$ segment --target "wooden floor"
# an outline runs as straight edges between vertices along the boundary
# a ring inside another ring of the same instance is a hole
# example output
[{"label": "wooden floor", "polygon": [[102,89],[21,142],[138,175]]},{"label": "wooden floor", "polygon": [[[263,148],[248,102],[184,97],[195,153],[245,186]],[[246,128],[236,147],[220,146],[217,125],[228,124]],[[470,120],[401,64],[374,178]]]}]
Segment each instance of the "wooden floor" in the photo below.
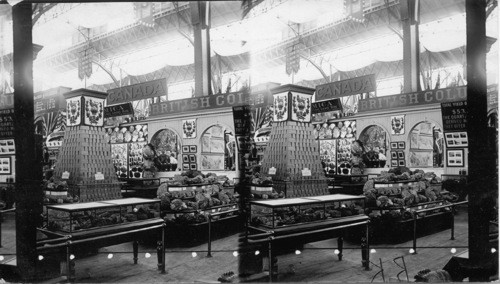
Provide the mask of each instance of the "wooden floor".
[{"label": "wooden floor", "polygon": [[[212,245],[212,257],[207,257],[207,248],[206,244],[188,248],[168,248],[167,253],[167,274],[161,274],[157,269],[156,249],[152,246],[140,245],[139,264],[134,265],[132,259],[132,244],[124,244],[101,249],[98,254],[76,260],[76,282],[85,283],[104,283],[125,282],[129,283],[178,282],[196,282],[217,283],[217,279],[222,273],[230,271],[238,273],[238,242],[238,234],[214,241]],[[334,252],[337,245],[336,239],[306,245],[299,255],[293,253],[278,257],[279,282],[369,282],[379,269],[372,264],[370,271],[365,271],[361,264],[361,252],[356,245],[344,242],[344,259],[340,262]],[[380,259],[383,263],[385,282],[397,282],[396,276],[401,269],[393,262],[394,258],[403,256],[411,281],[417,272],[423,269],[441,269],[453,255],[465,251],[468,243],[467,234],[467,212],[462,210],[456,215],[455,234],[456,240],[450,240],[450,229],[418,239],[418,254],[410,254],[411,241],[395,245],[382,244],[370,246],[375,250],[370,256],[372,262],[379,265]],[[3,224],[4,245],[13,245],[12,237],[13,219],[7,218]],[[14,249],[5,247],[0,250],[5,257],[3,263]],[[383,282],[382,276],[378,275],[373,282]],[[267,282],[267,278],[259,278],[258,282]],[[406,281],[406,276],[403,272],[399,277]],[[242,282],[246,279],[238,278],[233,282]],[[55,283],[62,279],[54,279],[47,283]],[[450,252],[453,248],[457,249],[454,253]],[[146,259],[146,253],[152,254]],[[7,228],[11,228],[10,234]]]}]

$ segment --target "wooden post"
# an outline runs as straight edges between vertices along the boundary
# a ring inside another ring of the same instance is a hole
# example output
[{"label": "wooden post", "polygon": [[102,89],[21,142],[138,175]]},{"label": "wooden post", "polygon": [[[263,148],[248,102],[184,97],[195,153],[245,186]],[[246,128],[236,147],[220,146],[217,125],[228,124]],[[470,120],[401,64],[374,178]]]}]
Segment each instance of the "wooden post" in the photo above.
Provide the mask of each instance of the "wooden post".
[{"label": "wooden post", "polygon": [[210,48],[210,39],[209,35],[210,21],[210,5],[209,1],[192,1],[189,3],[191,12],[191,19],[194,35],[194,45],[195,67],[195,97],[210,95],[212,94],[211,81],[211,71]]},{"label": "wooden post", "polygon": [[403,56],[404,68],[403,72],[404,78],[404,92],[406,93],[419,91],[421,90],[420,83],[420,60],[419,53],[420,55],[419,42],[419,29],[418,24],[419,20],[420,0],[400,0],[400,9],[403,31]]},{"label": "wooden post", "polygon": [[[490,261],[493,254],[489,251],[489,222],[493,212],[493,207],[498,196],[498,173],[496,172],[495,151],[487,140],[487,102],[486,67],[486,0],[466,0],[466,50],[467,72],[466,76],[467,84],[467,103],[468,107],[467,128],[469,143],[468,163],[469,167],[468,204],[469,232],[468,236],[469,246],[469,258],[470,264],[476,267],[484,266]],[[488,281],[488,275],[475,279],[471,276],[469,281]]]},{"label": "wooden post", "polygon": [[36,160],[34,129],[34,104],[33,81],[33,56],[32,29],[32,3],[21,2],[12,7],[13,27],[13,42],[14,96],[14,120],[15,160],[16,183],[15,190],[16,214],[16,244],[17,266],[21,276],[26,280],[35,280],[37,259],[36,244],[36,228],[40,223],[40,216],[42,212],[43,193],[40,184],[42,174],[40,165]]}]

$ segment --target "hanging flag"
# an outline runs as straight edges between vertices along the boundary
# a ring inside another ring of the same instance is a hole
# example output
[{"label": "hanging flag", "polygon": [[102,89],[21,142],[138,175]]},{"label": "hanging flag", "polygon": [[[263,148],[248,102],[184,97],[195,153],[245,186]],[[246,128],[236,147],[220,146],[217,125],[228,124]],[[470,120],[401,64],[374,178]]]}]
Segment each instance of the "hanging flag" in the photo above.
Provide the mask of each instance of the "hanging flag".
[{"label": "hanging flag", "polygon": [[440,87],[440,73],[439,73],[437,78],[435,88],[433,89],[439,89]]},{"label": "hanging flag", "polygon": [[287,45],[285,50],[286,56],[286,71],[287,75],[295,74],[299,72],[300,66],[300,56],[299,51],[300,43],[298,39],[297,39]]},{"label": "hanging flag", "polygon": [[138,22],[143,25],[146,26],[150,27],[154,27],[155,23],[154,18],[155,8],[155,4],[151,2],[142,2],[140,3],[133,3],[134,7],[135,17],[137,21]]},{"label": "hanging flag", "polygon": [[457,86],[461,86],[465,85],[464,82],[464,81],[460,72],[458,72],[457,79]]},{"label": "hanging flag", "polygon": [[92,61],[94,53],[94,48],[88,45],[82,49],[78,54],[78,76],[82,81],[85,77],[89,78],[92,74]]},{"label": "hanging flag", "polygon": [[358,22],[364,22],[365,18],[364,17],[364,13],[363,9],[365,5],[364,0],[344,0],[344,12],[347,17],[352,20]]}]

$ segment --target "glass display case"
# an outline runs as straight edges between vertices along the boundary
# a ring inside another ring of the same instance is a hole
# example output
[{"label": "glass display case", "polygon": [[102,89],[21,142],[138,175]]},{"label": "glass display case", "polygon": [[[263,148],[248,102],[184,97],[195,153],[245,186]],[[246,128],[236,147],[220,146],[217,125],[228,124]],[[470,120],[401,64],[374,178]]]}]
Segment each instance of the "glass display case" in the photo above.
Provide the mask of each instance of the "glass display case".
[{"label": "glass display case", "polygon": [[66,233],[71,233],[131,222],[152,219],[160,217],[160,200],[155,199],[135,198],[120,199],[92,202],[67,204],[47,205],[46,220],[47,229]]},{"label": "glass display case", "polygon": [[272,229],[309,223],[342,218],[358,215],[364,215],[365,201],[365,196],[358,196],[342,194],[327,195],[295,198],[268,200],[251,201],[250,204],[251,213],[250,218],[250,225],[256,227],[262,227]]}]

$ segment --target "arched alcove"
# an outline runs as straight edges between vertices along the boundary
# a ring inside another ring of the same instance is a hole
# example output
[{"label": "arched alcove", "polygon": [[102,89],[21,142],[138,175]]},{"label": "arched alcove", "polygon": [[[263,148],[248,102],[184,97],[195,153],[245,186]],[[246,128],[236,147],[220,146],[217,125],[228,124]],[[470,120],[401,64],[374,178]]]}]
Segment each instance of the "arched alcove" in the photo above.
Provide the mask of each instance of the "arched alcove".
[{"label": "arched alcove", "polygon": [[434,167],[444,167],[444,138],[442,129],[434,123],[429,121],[424,121],[416,124],[411,130],[408,137],[409,152],[407,163],[409,167],[417,168]]},{"label": "arched alcove", "polygon": [[204,131],[201,137],[201,153],[200,170],[219,170],[232,171],[236,170],[236,156],[235,149],[236,147],[234,134],[229,128],[219,124],[217,124],[209,127]]}]

